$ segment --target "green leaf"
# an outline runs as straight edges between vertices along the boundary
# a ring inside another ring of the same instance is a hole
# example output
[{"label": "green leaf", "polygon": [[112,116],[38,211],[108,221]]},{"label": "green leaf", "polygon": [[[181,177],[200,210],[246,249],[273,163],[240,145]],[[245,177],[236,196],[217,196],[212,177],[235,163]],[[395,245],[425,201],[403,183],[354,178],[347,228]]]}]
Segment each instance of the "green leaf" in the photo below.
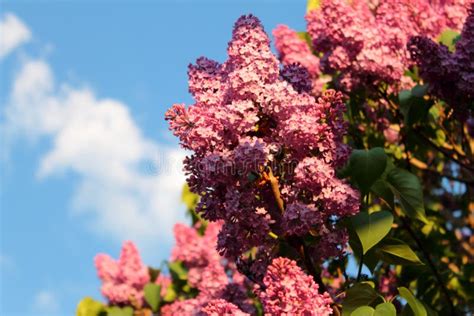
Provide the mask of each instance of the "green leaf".
[{"label": "green leaf", "polygon": [[384,302],[376,306],[374,316],[396,316],[396,309],[394,305],[392,303],[388,302]]},{"label": "green leaf", "polygon": [[115,306],[111,307],[108,307],[106,311],[107,311],[107,316],[133,316],[133,310],[132,308],[127,306],[127,307],[122,308]]},{"label": "green leaf", "polygon": [[183,263],[179,261],[175,261],[168,264],[169,269],[173,279],[180,280],[187,280],[187,271],[182,264]]},{"label": "green leaf", "polygon": [[86,297],[80,301],[77,307],[76,311],[76,315],[79,316],[98,316],[105,311],[105,306],[100,302],[95,300],[90,297]]},{"label": "green leaf", "polygon": [[417,85],[411,89],[411,95],[418,98],[423,98],[425,94],[426,94],[428,89],[428,85],[419,85],[419,84]]},{"label": "green leaf", "polygon": [[161,272],[160,269],[158,269],[150,266],[148,267],[148,271],[150,278],[150,282],[154,282],[157,279]]},{"label": "green leaf", "polygon": [[347,315],[351,315],[351,313],[359,307],[368,305],[375,301],[379,296],[371,285],[367,283],[363,282],[362,283],[358,283],[346,291],[346,296],[343,301],[342,308],[343,316]]},{"label": "green leaf", "polygon": [[161,300],[161,286],[157,284],[151,283],[149,283],[145,285],[144,289],[144,293],[145,299],[146,301],[153,311],[157,311]]},{"label": "green leaf", "polygon": [[[345,226],[349,235],[349,244],[358,262],[359,262],[363,251],[361,243],[359,238],[351,222],[349,220],[349,224]],[[373,273],[376,267],[380,260],[375,251],[374,252],[375,248],[370,249],[364,256],[363,260],[363,264]]]},{"label": "green leaf", "polygon": [[362,193],[364,194],[368,193],[371,187],[374,183],[383,173],[387,164],[387,156],[383,148],[378,147],[368,150],[355,150],[353,151],[349,160],[349,172],[352,178],[357,184]]},{"label": "green leaf", "polygon": [[170,302],[174,301],[176,299],[177,295],[175,287],[172,285],[167,288],[165,296],[163,298],[164,301],[169,303]]},{"label": "green leaf", "polygon": [[439,129],[438,128],[435,132],[436,138],[435,143],[438,145],[442,146],[446,141],[446,136],[443,130]]},{"label": "green leaf", "polygon": [[363,260],[363,264],[368,268],[371,273],[374,273],[374,271],[380,261],[379,257],[377,255],[375,249],[377,248],[373,248],[367,252],[364,256]]},{"label": "green leaf", "polygon": [[404,90],[400,91],[398,96],[400,105],[403,106],[405,106],[409,101],[411,97],[411,91],[409,90]]},{"label": "green leaf", "polygon": [[382,179],[379,179],[372,185],[371,190],[372,192],[384,201],[385,201],[388,206],[392,209],[394,209],[394,195],[390,187],[386,181]]},{"label": "green leaf", "polygon": [[448,47],[448,49],[452,52],[456,51],[455,50],[455,43],[458,37],[459,37],[459,33],[457,31],[448,28],[439,35],[438,41]]},{"label": "green leaf", "polygon": [[317,9],[319,9],[321,5],[321,0],[308,0],[307,5],[307,12]]},{"label": "green leaf", "polygon": [[359,307],[350,314],[350,316],[396,316],[396,310],[395,306],[391,303],[390,302],[386,302],[378,305],[375,309],[369,306],[363,306]]},{"label": "green leaf", "polygon": [[399,201],[406,215],[412,218],[420,220],[425,223],[428,223],[425,213],[422,189],[417,177],[404,169],[394,168],[388,173],[386,181],[389,184],[392,191]]},{"label": "green leaf", "polygon": [[386,238],[377,248],[377,253],[382,260],[386,262],[391,264],[404,265],[421,265],[423,264],[414,251],[406,244],[402,241],[394,238]]},{"label": "green leaf", "polygon": [[400,296],[404,298],[407,302],[409,307],[415,316],[427,316],[427,312],[424,306],[411,292],[411,291],[404,287],[399,287],[398,289]]},{"label": "green leaf", "polygon": [[373,308],[369,306],[361,306],[354,310],[350,315],[353,316],[373,316],[375,312],[374,308]]},{"label": "green leaf", "polygon": [[356,215],[351,218],[352,224],[357,235],[358,236],[362,246],[363,254],[364,254],[383,239],[387,235],[391,228],[393,221],[393,216],[390,212],[386,211],[380,211],[369,214],[366,212],[360,212]]},{"label": "green leaf", "polygon": [[432,103],[428,102],[424,99],[424,95],[426,94],[428,87],[427,85],[417,85],[410,90],[404,90],[399,93],[400,112],[403,114],[405,124],[409,127],[425,118],[428,113]]}]

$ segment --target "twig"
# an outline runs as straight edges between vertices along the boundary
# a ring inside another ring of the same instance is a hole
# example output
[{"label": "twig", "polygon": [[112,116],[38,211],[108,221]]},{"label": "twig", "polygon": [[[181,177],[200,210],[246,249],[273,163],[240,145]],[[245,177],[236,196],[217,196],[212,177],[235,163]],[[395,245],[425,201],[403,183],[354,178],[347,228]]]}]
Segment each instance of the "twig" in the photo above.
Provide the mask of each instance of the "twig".
[{"label": "twig", "polygon": [[442,278],[433,262],[431,257],[428,251],[424,247],[421,240],[417,236],[412,229],[410,225],[404,217],[400,216],[399,217],[403,224],[403,226],[417,245],[417,246],[423,254],[433,274],[443,293],[450,308],[452,315],[457,315],[456,311],[448,290]]},{"label": "twig", "polygon": [[472,172],[474,172],[474,167],[473,167],[458,159],[454,157],[448,152],[445,149],[438,146],[430,139],[418,130],[416,131],[418,131],[417,135],[418,135],[426,142],[435,149],[442,153],[444,155],[448,158],[459,164],[459,165]]},{"label": "twig", "polygon": [[436,174],[442,177],[444,177],[454,181],[465,183],[465,184],[473,186],[474,184],[474,180],[471,180],[457,177],[444,173],[438,172],[438,171],[434,169],[429,167],[425,162],[418,160],[420,159],[410,157],[409,159],[409,163],[413,166],[421,170]]},{"label": "twig", "polygon": [[[317,284],[318,284],[321,291],[325,292],[327,290],[322,280],[320,275],[314,266],[309,254],[307,247],[302,239],[294,236],[287,237],[287,241],[295,248],[302,258],[306,268]],[[264,172],[264,176],[269,182],[274,196],[278,206],[282,214],[284,213],[284,202],[281,196],[278,179],[273,175],[271,168],[268,168],[268,172]]]},{"label": "twig", "polygon": [[274,196],[277,203],[278,207],[282,214],[283,214],[285,210],[284,207],[284,202],[282,198],[281,197],[278,180],[273,174],[272,170],[269,166],[268,171],[269,172],[265,172],[265,176],[269,182]]}]

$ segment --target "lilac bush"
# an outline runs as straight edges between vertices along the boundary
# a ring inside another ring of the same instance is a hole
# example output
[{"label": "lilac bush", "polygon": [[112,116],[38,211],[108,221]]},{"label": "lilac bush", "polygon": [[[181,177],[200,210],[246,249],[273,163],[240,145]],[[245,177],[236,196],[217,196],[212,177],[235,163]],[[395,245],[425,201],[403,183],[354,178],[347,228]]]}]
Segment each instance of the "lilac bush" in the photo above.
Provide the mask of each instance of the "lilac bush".
[{"label": "lilac bush", "polygon": [[225,61],[220,62],[201,57],[188,67],[189,91],[195,100],[192,105],[175,104],[165,113],[170,129],[188,154],[184,161],[186,183],[184,195],[193,224],[177,224],[174,228],[175,245],[169,259],[161,269],[145,266],[133,242],[125,242],[118,261],[100,253],[95,261],[106,305],[86,297],[78,306],[78,316],[236,315],[468,315],[474,308],[473,282],[474,140],[473,96],[474,78],[474,2],[466,0],[351,0],[310,0],[306,14],[307,32],[298,32],[285,25],[279,25],[272,31],[276,53],[272,52],[270,39],[258,18],[250,14],[242,16],[235,22]]}]

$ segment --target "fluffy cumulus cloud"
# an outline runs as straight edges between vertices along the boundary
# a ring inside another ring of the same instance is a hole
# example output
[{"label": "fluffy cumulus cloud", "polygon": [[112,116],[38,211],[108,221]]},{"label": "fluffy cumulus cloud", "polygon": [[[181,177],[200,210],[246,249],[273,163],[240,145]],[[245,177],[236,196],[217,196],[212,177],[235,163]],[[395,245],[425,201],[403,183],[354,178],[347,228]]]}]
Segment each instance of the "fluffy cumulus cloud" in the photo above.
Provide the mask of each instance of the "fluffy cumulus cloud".
[{"label": "fluffy cumulus cloud", "polygon": [[27,26],[19,19],[14,15],[10,13],[6,13],[0,20],[0,59],[5,57],[11,52],[22,44],[30,40],[31,36],[31,33]]},{"label": "fluffy cumulus cloud", "polygon": [[131,239],[137,242],[143,250],[157,252],[159,245],[171,241],[172,224],[181,219],[183,215],[180,195],[184,180],[181,163],[184,154],[181,150],[160,144],[146,137],[133,119],[128,106],[116,100],[98,98],[91,89],[56,82],[51,66],[44,60],[24,60],[13,81],[12,88],[3,115],[2,129],[9,144],[17,145],[24,139],[45,139],[52,145],[44,154],[38,164],[38,175],[40,179],[72,173],[78,176],[79,181],[72,199],[72,208],[76,214],[88,214],[95,230],[117,241]]}]

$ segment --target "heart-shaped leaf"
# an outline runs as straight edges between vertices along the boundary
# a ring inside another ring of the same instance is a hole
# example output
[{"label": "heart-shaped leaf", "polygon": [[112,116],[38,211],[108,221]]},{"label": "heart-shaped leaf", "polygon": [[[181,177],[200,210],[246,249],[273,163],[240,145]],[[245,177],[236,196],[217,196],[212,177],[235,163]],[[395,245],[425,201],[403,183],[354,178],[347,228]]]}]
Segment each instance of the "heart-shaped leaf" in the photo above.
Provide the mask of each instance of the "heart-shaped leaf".
[{"label": "heart-shaped leaf", "polygon": [[105,306],[100,302],[93,299],[89,297],[85,297],[85,298],[81,300],[77,307],[76,314],[78,316],[99,316],[101,312],[105,311]]},{"label": "heart-shaped leaf", "polygon": [[373,316],[375,312],[374,308],[373,308],[369,306],[361,306],[354,310],[350,315],[351,316]]},{"label": "heart-shaped leaf", "polygon": [[394,209],[394,195],[390,187],[386,181],[382,179],[379,179],[372,185],[371,190],[372,192],[379,197],[392,209]]},{"label": "heart-shaped leaf", "polygon": [[376,306],[374,316],[396,316],[396,309],[394,305],[392,303],[388,302],[384,302]]},{"label": "heart-shaped leaf", "polygon": [[399,201],[406,215],[412,218],[418,219],[425,223],[428,223],[425,213],[422,189],[417,177],[404,169],[394,168],[388,174],[386,180],[390,187],[393,193]]},{"label": "heart-shaped leaf", "polygon": [[187,280],[187,271],[183,265],[182,262],[179,261],[169,262],[168,266],[170,273],[174,281],[175,280]]},{"label": "heart-shaped leaf", "polygon": [[133,316],[133,310],[132,308],[128,306],[123,308],[121,308],[117,306],[115,306],[107,308],[107,316]]},{"label": "heart-shaped leaf", "polygon": [[157,311],[161,300],[161,286],[157,284],[151,283],[149,283],[145,285],[144,290],[144,294],[146,302],[147,302],[153,311]]},{"label": "heart-shaped leaf", "polygon": [[346,291],[346,295],[343,301],[342,308],[343,312],[343,316],[349,315],[359,307],[368,305],[375,301],[379,296],[372,286],[366,282],[358,283]]},{"label": "heart-shaped leaf", "polygon": [[359,188],[364,194],[368,193],[371,187],[374,183],[383,173],[387,164],[387,156],[383,148],[378,147],[368,150],[354,150],[351,155],[349,162],[349,171],[351,178],[355,181]]},{"label": "heart-shaped leaf", "polygon": [[358,236],[362,246],[362,250],[363,254],[364,254],[383,239],[389,232],[393,223],[393,216],[390,212],[386,211],[379,211],[369,214],[366,212],[361,212],[351,218],[352,224],[357,235]]}]

